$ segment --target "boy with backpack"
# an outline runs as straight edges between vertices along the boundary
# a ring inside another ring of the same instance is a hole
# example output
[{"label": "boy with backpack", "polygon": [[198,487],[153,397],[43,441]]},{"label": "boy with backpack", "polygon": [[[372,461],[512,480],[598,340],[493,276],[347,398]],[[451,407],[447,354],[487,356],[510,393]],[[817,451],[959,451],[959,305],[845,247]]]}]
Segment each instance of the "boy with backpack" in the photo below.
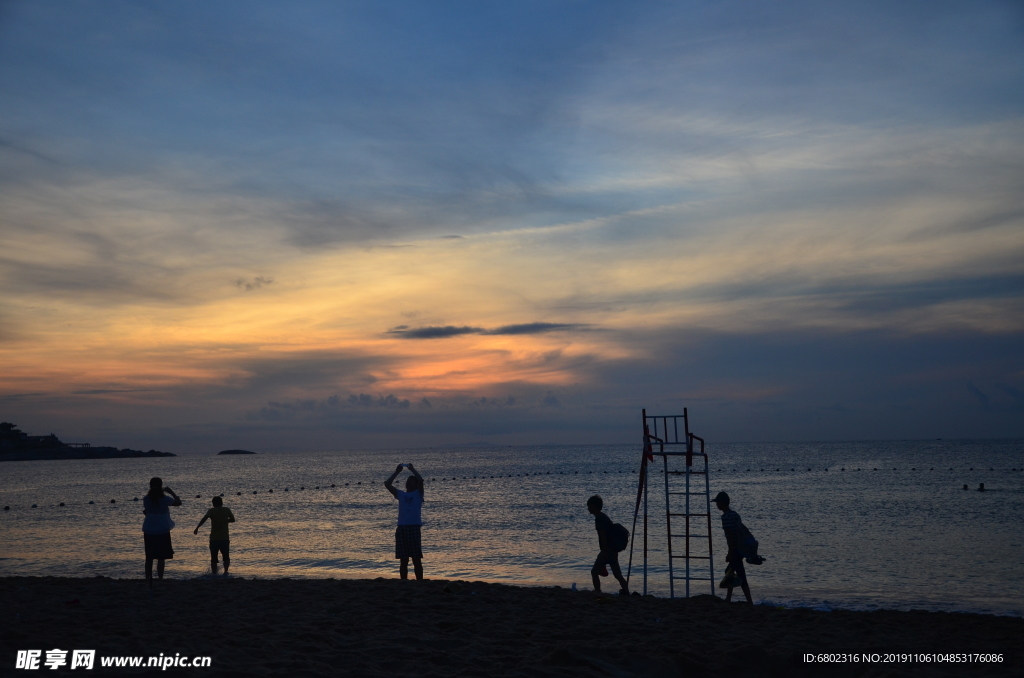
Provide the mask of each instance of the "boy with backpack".
[{"label": "boy with backpack", "polygon": [[[611,572],[621,586],[620,595],[629,595],[628,584],[622,575],[618,561],[618,552],[623,550],[628,544],[628,532],[622,526],[613,524],[611,520],[603,511],[603,500],[598,494],[588,498],[587,505],[588,512],[595,516],[595,527],[598,534],[600,551],[591,571],[594,589],[597,594],[601,592],[600,576],[607,576],[606,566],[610,566]],[[624,531],[625,539],[621,538]]]},{"label": "boy with backpack", "polygon": [[[714,500],[717,507],[723,513],[721,519],[728,546],[727,560],[728,564],[726,577],[722,583],[727,590],[726,601],[730,603],[734,588],[738,584],[741,588],[746,598],[747,603],[753,604],[752,598],[745,574],[744,557],[749,555],[751,563],[758,564],[763,560],[756,555],[756,542],[741,521],[739,514],[729,508],[730,498],[726,492],[720,491]],[[747,542],[753,542],[752,553],[748,554],[745,547]],[[728,569],[733,573],[730,579]]]}]

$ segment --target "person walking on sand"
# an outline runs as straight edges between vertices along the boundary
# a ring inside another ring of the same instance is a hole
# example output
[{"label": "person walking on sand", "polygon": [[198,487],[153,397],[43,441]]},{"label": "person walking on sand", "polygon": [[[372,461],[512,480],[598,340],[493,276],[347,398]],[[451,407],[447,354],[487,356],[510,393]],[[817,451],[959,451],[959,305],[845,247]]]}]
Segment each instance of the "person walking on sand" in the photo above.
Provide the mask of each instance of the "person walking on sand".
[{"label": "person walking on sand", "polygon": [[745,574],[744,559],[744,553],[742,549],[742,539],[744,528],[739,515],[730,508],[730,498],[726,492],[722,491],[717,494],[714,501],[718,509],[723,512],[721,518],[728,546],[727,560],[728,568],[732,570],[733,577],[726,582],[727,591],[726,602],[731,602],[733,591],[736,585],[740,586],[746,598],[747,603],[753,604],[752,598]]},{"label": "person walking on sand", "polygon": [[[171,488],[163,485],[161,477],[153,477],[150,482],[150,490],[143,499],[145,519],[143,525],[146,561],[145,568],[145,575],[151,589],[153,585],[152,571],[153,560],[157,560],[157,577],[163,579],[165,560],[174,558],[170,534],[175,524],[170,516],[169,507],[182,505],[181,501]],[[171,496],[164,496],[165,493]]]},{"label": "person walking on sand", "polygon": [[[384,483],[386,488],[399,502],[398,524],[395,534],[395,557],[400,560],[400,579],[408,579],[408,561],[412,559],[416,580],[423,580],[421,537],[421,509],[424,499],[423,479],[411,463],[398,465],[395,471]],[[406,491],[397,490],[392,483],[406,466],[412,474],[406,481]]]},{"label": "person walking on sand", "polygon": [[216,495],[212,500],[213,507],[208,510],[195,529],[194,534],[198,534],[199,528],[209,519],[211,523],[211,530],[209,540],[209,546],[211,558],[211,573],[216,576],[218,561],[218,552],[223,556],[223,574],[227,577],[230,564],[229,545],[229,531],[228,524],[235,522],[235,517],[229,508],[223,506],[223,499]]},{"label": "person walking on sand", "polygon": [[621,586],[620,595],[629,595],[628,584],[622,575],[618,561],[618,551],[612,543],[611,536],[613,524],[610,518],[603,511],[603,499],[598,495],[592,495],[587,502],[587,511],[595,516],[595,526],[598,536],[600,550],[591,572],[592,576],[594,591],[600,594],[601,590],[600,576],[607,576],[607,570],[610,566],[612,574]]}]

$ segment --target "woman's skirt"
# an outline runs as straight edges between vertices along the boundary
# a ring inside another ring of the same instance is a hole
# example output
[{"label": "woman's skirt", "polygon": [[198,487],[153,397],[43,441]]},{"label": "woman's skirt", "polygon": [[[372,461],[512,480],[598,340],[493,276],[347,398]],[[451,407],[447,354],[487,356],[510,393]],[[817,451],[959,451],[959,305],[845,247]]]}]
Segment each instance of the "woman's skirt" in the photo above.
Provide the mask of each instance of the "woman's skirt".
[{"label": "woman's skirt", "polygon": [[145,542],[145,552],[147,560],[158,559],[173,559],[173,551],[171,541],[170,532],[158,534],[144,534]]}]

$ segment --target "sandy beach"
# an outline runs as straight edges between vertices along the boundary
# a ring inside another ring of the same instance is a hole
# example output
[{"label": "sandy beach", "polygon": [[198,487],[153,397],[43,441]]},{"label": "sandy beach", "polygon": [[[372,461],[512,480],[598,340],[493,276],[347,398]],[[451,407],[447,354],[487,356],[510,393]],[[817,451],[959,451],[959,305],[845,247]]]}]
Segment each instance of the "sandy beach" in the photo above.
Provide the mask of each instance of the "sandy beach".
[{"label": "sandy beach", "polygon": [[[1023,674],[1024,618],[919,611],[833,612],[743,605],[704,595],[687,600],[594,595],[557,588],[527,588],[477,582],[374,580],[249,580],[241,578],[160,581],[152,597],[143,580],[8,577],[0,580],[0,600],[4,601],[1,675],[31,675],[36,672],[15,669],[18,650],[52,650],[96,649],[95,672],[122,675],[152,675],[160,670],[100,666],[103,656],[210,656],[210,668],[168,667],[164,673],[212,676],[717,676],[724,672],[760,676],[1019,675]],[[957,653],[1002,654],[1002,662],[884,662],[888,653],[922,654]],[[861,661],[810,665],[802,659],[805,654],[856,653]],[[863,661],[864,655],[878,654],[878,662]]]}]

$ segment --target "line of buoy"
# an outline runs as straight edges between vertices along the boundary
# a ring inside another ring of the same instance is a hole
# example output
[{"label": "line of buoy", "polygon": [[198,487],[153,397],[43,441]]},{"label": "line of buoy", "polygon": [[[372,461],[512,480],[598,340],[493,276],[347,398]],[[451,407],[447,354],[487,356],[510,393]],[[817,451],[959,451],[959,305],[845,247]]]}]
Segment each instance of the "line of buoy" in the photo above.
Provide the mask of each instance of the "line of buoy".
[{"label": "line of buoy", "polygon": [[[524,473],[522,474],[508,474],[507,477],[529,477],[531,473]],[[739,472],[741,469],[725,469],[719,468],[716,472]],[[439,481],[457,481],[460,477],[442,477]],[[1024,472],[1024,467],[1021,468],[1013,467],[1008,471],[1013,472]],[[536,472],[531,475],[551,475],[551,471],[545,472]],[[468,477],[463,475],[462,480],[478,479],[477,476]],[[985,491],[984,483],[981,483],[976,491]],[[494,479],[496,476],[480,476],[479,479]],[[2,510],[11,511],[11,506],[5,505]],[[568,471],[557,471],[557,475],[565,475]],[[116,504],[118,500],[111,498],[109,504]],[[91,500],[87,502],[90,506],[95,504],[95,500]],[[267,493],[274,493],[274,488],[268,488]],[[139,497],[135,496],[131,500],[138,503]],[[438,482],[438,478],[431,478],[429,482]],[[969,489],[969,485],[965,484],[961,486],[965,490]],[[203,496],[196,493],[195,498],[199,500]],[[332,483],[329,488],[336,488],[337,484]],[[38,508],[38,504],[32,504],[30,508]],[[847,470],[845,467],[841,467],[839,471],[844,472]],[[253,490],[252,495],[258,495],[258,490]],[[910,470],[915,472],[919,470],[913,466]],[[284,487],[284,492],[290,491],[290,487]],[[753,468],[748,468],[745,472],[753,472]],[[781,468],[777,468],[774,472],[783,472]],[[66,502],[60,502],[59,506],[64,507]],[[348,488],[351,484],[347,482],[343,485]],[[305,486],[300,486],[299,491],[305,490]],[[969,467],[968,471],[974,471],[975,467]],[[988,471],[995,471],[995,467],[990,467]],[[813,468],[807,468],[806,472],[812,472]],[[363,481],[357,481],[355,485],[361,485]],[[242,492],[236,492],[236,496],[242,496]],[[876,472],[880,469],[873,467],[872,471]],[[599,472],[602,473],[609,473],[608,469]],[[956,471],[951,466],[947,471]],[[851,471],[860,471],[862,468],[856,468]],[[618,473],[626,473],[626,470],[619,470]],[[892,471],[898,471],[898,467],[893,467]],[[930,467],[928,471],[934,471],[935,467]],[[758,472],[764,472],[765,468],[760,468]],[[795,472],[795,468],[791,468],[789,472]],[[828,472],[830,468],[824,468],[823,471]],[[636,473],[635,469],[629,471],[629,473]],[[659,469],[659,473],[664,473],[664,469]],[[588,471],[587,474],[593,474],[595,471]],[[573,474],[579,474],[579,471],[573,471]],[[315,486],[315,489],[321,489],[321,486]],[[224,497],[225,493],[220,493],[219,496]],[[323,487],[327,490],[327,485]],[[922,467],[921,471],[926,470]],[[499,479],[503,476],[497,476]]]}]

